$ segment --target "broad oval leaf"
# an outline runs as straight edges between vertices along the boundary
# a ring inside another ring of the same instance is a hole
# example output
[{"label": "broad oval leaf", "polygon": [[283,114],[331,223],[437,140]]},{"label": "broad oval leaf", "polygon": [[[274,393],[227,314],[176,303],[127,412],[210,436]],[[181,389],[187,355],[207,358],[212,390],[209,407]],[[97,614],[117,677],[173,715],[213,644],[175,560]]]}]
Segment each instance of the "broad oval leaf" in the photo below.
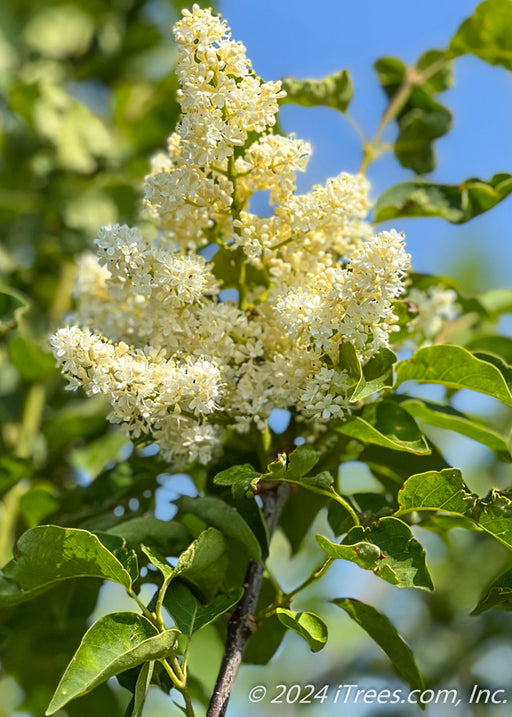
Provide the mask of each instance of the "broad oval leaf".
[{"label": "broad oval leaf", "polygon": [[166,592],[163,602],[164,606],[173,618],[177,627],[186,635],[190,635],[208,625],[237,604],[243,594],[243,588],[238,588],[227,594],[218,595],[209,605],[203,605],[185,584],[178,580],[171,582]]},{"label": "broad oval leaf", "polygon": [[223,556],[226,551],[227,547],[226,541],[222,533],[217,529],[210,527],[201,533],[195,541],[181,554],[175,567],[173,576],[176,577],[180,575],[188,579],[193,580],[197,577],[201,576],[202,573]]},{"label": "broad oval leaf", "polygon": [[255,491],[253,489],[261,476],[261,472],[256,471],[250,464],[242,464],[233,466],[215,475],[213,481],[215,485],[227,485],[232,486],[233,495],[237,496],[250,495]]},{"label": "broad oval leaf", "polygon": [[107,532],[120,537],[125,541],[128,547],[138,549],[141,544],[153,546],[165,555],[177,555],[187,548],[190,542],[190,535],[185,527],[177,521],[164,521],[151,516],[131,518],[110,528]]},{"label": "broad oval leaf", "polygon": [[180,556],[174,568],[166,561],[165,557],[147,546],[142,546],[143,551],[151,561],[160,571],[165,579],[161,590],[166,591],[167,587],[175,577],[181,576],[193,584],[196,588],[207,596],[215,592],[222,581],[228,563],[227,548],[227,543],[222,533],[214,528],[208,528],[202,532]]},{"label": "broad oval leaf", "polygon": [[299,446],[289,454],[286,473],[286,478],[291,481],[297,481],[306,476],[318,462],[320,458],[320,454],[309,445],[305,444],[306,445]]},{"label": "broad oval leaf", "polygon": [[364,410],[361,416],[351,416],[340,426],[336,430],[341,433],[364,443],[374,444],[389,449],[417,454],[428,454],[430,449],[420,429],[410,414],[393,402],[384,400],[377,403],[369,404]]},{"label": "broad oval leaf", "polygon": [[315,535],[316,539],[319,545],[329,558],[336,559],[344,559],[355,563],[364,569],[370,569],[372,570],[378,566],[378,562],[382,554],[380,548],[376,545],[366,541],[348,545],[334,543],[320,535]]},{"label": "broad oval leaf", "polygon": [[400,405],[415,418],[420,419],[431,425],[456,432],[466,436],[487,446],[502,460],[508,462],[512,462],[512,457],[509,446],[504,437],[489,428],[477,419],[472,418],[450,407],[414,398],[401,401]]},{"label": "broad oval leaf", "polygon": [[64,528],[57,526],[39,526],[28,531],[21,536],[16,546],[13,560],[5,566],[0,577],[0,606],[13,605],[30,599],[50,588],[60,581],[80,577],[94,577],[114,581],[129,589],[132,583],[130,575],[123,565],[96,535],[84,530]]},{"label": "broad oval leaf", "polygon": [[396,629],[387,617],[371,606],[355,599],[347,598],[340,598],[332,601],[335,605],[341,608],[357,623],[365,630],[389,658],[397,674],[413,689],[423,690],[424,686],[423,679],[415,661],[412,651],[398,633]]},{"label": "broad oval leaf", "polygon": [[419,349],[411,358],[398,364],[397,369],[397,386],[409,380],[413,380],[422,383],[438,383],[453,389],[468,389],[480,392],[494,397],[508,405],[512,405],[512,394],[509,386],[502,372],[491,361],[478,358],[462,347],[453,345],[437,345]]},{"label": "broad oval leaf", "polygon": [[506,336],[492,335],[486,335],[471,339],[465,346],[470,352],[483,352],[487,354],[493,354],[499,357],[509,364],[512,364],[512,338]]},{"label": "broad oval leaf", "polygon": [[463,480],[461,472],[457,469],[450,468],[439,471],[429,471],[411,476],[404,484],[398,495],[398,501],[401,511],[420,510],[441,510],[461,515],[466,515],[474,511],[478,497],[469,492]]},{"label": "broad oval leaf", "polygon": [[319,616],[312,612],[301,612],[297,613],[283,608],[277,608],[276,613],[279,620],[286,628],[290,629],[300,635],[309,645],[313,653],[317,652],[323,648],[327,641],[328,632],[326,624]]},{"label": "broad oval leaf", "polygon": [[320,80],[313,79],[299,80],[293,77],[282,79],[282,86],[287,96],[281,99],[280,104],[293,103],[304,107],[321,106],[331,107],[342,112],[346,111],[353,95],[353,88],[349,72],[345,70],[340,70]]},{"label": "broad oval leaf", "polygon": [[458,56],[469,53],[473,54],[491,64],[503,66],[512,71],[512,3],[508,0],[486,0],[478,5],[473,15],[463,22],[450,42],[449,51],[452,56]]},{"label": "broad oval leaf", "polygon": [[456,185],[444,185],[415,180],[405,182],[395,185],[383,193],[376,202],[374,219],[376,223],[401,217],[441,217],[453,224],[462,224],[491,209],[508,196],[512,191],[512,174],[502,173],[493,176],[488,182],[474,177]]},{"label": "broad oval leaf", "polygon": [[[367,527],[355,526],[347,534],[341,544],[347,546],[353,546],[360,543],[371,543],[378,547],[381,553],[375,565],[369,565],[366,569],[371,569],[375,575],[400,588],[414,587],[418,588],[433,589],[432,581],[426,563],[425,550],[419,542],[413,535],[410,528],[407,524],[395,517],[390,516],[381,518],[378,522]],[[372,557],[367,551],[367,557]]]},{"label": "broad oval leaf", "polygon": [[39,381],[43,382],[48,380],[57,375],[57,370],[54,357],[50,352],[42,351],[35,342],[26,340],[23,336],[18,335],[8,343],[8,352],[10,360],[14,364],[24,381],[32,382]]},{"label": "broad oval leaf", "polygon": [[467,517],[486,532],[493,536],[512,550],[512,502],[509,498],[493,490],[486,499],[481,500],[467,489],[460,471],[456,469],[446,469],[439,472],[431,471],[411,476],[405,483],[398,495],[398,501],[400,509],[397,515],[412,511],[425,510],[440,510]]},{"label": "broad oval leaf", "polygon": [[182,496],[175,502],[183,513],[191,513],[223,533],[228,540],[235,541],[243,547],[249,557],[261,560],[261,547],[255,535],[237,510],[218,498],[208,497],[193,498],[189,496]]},{"label": "broad oval leaf", "polygon": [[162,659],[171,654],[180,632],[176,628],[159,633],[153,624],[143,616],[129,612],[120,612],[106,615],[95,623],[86,633],[77,651],[73,657],[60,682],[45,714],[52,715],[73,699],[86,693],[115,675],[146,662]]}]

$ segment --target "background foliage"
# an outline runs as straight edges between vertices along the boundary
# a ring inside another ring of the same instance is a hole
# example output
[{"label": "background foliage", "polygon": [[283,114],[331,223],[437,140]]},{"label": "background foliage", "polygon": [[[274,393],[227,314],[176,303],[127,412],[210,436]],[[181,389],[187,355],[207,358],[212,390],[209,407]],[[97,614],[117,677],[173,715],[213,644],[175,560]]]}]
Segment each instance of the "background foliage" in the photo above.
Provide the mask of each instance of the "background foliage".
[{"label": "background foliage", "polygon": [[[116,221],[134,223],[148,155],[162,146],[177,118],[169,29],[181,4],[130,1],[81,3],[7,2],[0,9],[1,162],[0,166],[1,280],[5,292],[0,295],[0,420],[1,565],[9,560],[15,540],[26,530],[45,523],[112,532],[135,548],[150,531],[152,543],[164,554],[178,554],[187,547],[197,527],[189,518],[169,525],[141,518],[155,509],[155,493],[165,491],[161,503],[171,498],[174,484],[189,491],[191,483],[176,483],[157,458],[128,453],[122,439],[105,425],[103,403],[63,393],[62,381],[46,348],[46,336],[70,306],[74,256],[87,248],[99,225]],[[301,597],[300,610],[312,610],[343,583],[343,592],[383,606],[408,638],[429,686],[507,686],[498,665],[509,654],[512,625],[508,612],[490,610],[469,618],[485,585],[510,567],[509,551],[481,533],[463,531],[442,517],[432,517],[414,532],[426,546],[436,592],[391,596],[391,587],[345,562]],[[394,156],[411,173],[410,180],[383,193],[376,205],[376,220],[393,219],[398,229],[401,216],[440,216],[452,223],[465,222],[503,200],[512,189],[511,167],[497,167],[494,178],[469,179],[458,185],[422,180],[435,167],[436,140],[450,130],[452,117],[442,98],[452,79],[450,64],[436,64],[468,54],[509,71],[511,45],[510,0],[487,0],[446,46],[420,55],[412,79],[414,86],[398,109]],[[68,582],[24,605],[1,610],[2,668],[0,714],[43,714],[59,679],[93,616],[107,612],[104,593],[97,608],[100,581]],[[272,681],[331,684],[351,681],[389,687],[394,679],[381,656],[334,605],[322,609],[332,634],[327,649],[314,659],[300,637],[289,632],[281,656],[271,664]],[[364,433],[356,448],[344,438],[348,462],[341,472],[341,485],[371,514],[384,508],[391,475],[404,477],[443,465],[434,447],[434,457],[377,449]],[[282,518],[285,537],[278,535],[271,562],[291,590],[318,561],[319,547],[306,533],[313,518],[318,530],[342,531],[344,515],[335,508],[325,511],[323,497],[296,491]],[[452,326],[449,341],[512,360],[512,339],[494,337],[495,323],[512,309],[512,293],[493,291],[477,298],[465,297],[473,324]],[[493,487],[510,490],[509,447],[487,436],[483,442],[496,450],[471,478],[471,489],[483,496]],[[197,634],[193,670],[196,696],[208,695],[215,676],[214,661],[222,646],[214,626]],[[342,73],[326,84],[299,86],[293,100],[302,105],[327,105],[345,112],[352,96],[349,76]],[[110,682],[65,707],[68,715],[122,715],[128,697]],[[265,662],[282,639],[287,621],[274,618],[248,649],[248,662]],[[409,70],[400,58],[386,57],[376,63],[377,80],[388,98],[394,98]],[[444,442],[438,427],[456,429],[455,418],[434,416],[412,400],[404,408],[435,428],[426,430],[430,440]],[[497,434],[508,434],[511,410],[471,399],[471,409],[486,412]],[[259,667],[249,667],[237,689],[245,713],[250,714],[245,697],[247,683],[269,681]],[[219,492],[204,471],[191,474],[199,487]],[[121,609],[119,593],[113,593],[109,609]],[[272,586],[265,584],[263,600],[273,601]],[[490,707],[474,708],[473,715],[491,715]],[[379,148],[376,142],[366,149],[368,161]],[[177,506],[187,514],[186,498]],[[234,448],[229,462],[238,462]]]}]

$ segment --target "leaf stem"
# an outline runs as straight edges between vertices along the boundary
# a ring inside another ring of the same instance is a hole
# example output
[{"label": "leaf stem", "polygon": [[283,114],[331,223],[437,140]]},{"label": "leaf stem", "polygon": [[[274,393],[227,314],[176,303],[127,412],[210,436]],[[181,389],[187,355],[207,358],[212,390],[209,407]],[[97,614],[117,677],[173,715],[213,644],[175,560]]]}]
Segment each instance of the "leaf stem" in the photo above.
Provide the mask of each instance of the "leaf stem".
[{"label": "leaf stem", "polygon": [[127,588],[127,592],[130,598],[132,598],[137,604],[141,610],[143,615],[155,625],[160,632],[163,632],[158,626],[155,621],[155,616],[144,604],[138,597],[131,586],[130,588]]},{"label": "leaf stem", "polygon": [[155,607],[156,627],[161,631],[165,630],[164,622],[162,616],[162,608],[164,597],[170,582],[172,579],[174,573],[171,573],[165,577],[161,587],[159,591]]},{"label": "leaf stem", "polygon": [[349,514],[353,521],[355,526],[360,525],[360,521],[358,515],[352,507],[349,502],[336,492],[332,485],[329,490],[329,494],[331,498],[340,504]]},{"label": "leaf stem", "polygon": [[186,685],[186,678],[182,671],[176,658],[173,656],[173,664],[175,669],[179,674],[177,675],[174,670],[165,658],[160,661],[176,689],[181,693],[185,702],[185,709],[181,708],[187,717],[195,717],[193,706]]},{"label": "leaf stem", "polygon": [[333,558],[326,558],[321,565],[315,568],[311,573],[300,585],[290,592],[285,594],[284,596],[287,600],[289,605],[293,597],[313,583],[320,579],[325,573],[333,561]]},{"label": "leaf stem", "polygon": [[332,558],[326,558],[321,565],[317,566],[305,580],[297,587],[293,590],[287,593],[282,593],[278,599],[263,610],[256,616],[258,622],[263,620],[273,615],[279,607],[288,608],[292,600],[297,594],[322,577],[325,573],[334,559]]},{"label": "leaf stem", "polygon": [[312,492],[328,497],[337,502],[348,512],[355,526],[360,525],[360,521],[356,512],[347,500],[337,493],[335,489],[331,486],[327,489],[320,488],[298,481],[297,482],[298,485]]}]

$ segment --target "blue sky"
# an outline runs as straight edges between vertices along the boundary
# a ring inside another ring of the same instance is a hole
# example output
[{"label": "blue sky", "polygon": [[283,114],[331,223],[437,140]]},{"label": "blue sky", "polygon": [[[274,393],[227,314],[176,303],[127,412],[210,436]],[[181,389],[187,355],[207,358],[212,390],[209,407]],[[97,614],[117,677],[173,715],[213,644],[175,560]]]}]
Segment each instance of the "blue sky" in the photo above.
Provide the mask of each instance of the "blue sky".
[{"label": "blue sky", "polygon": [[[238,0],[221,0],[220,8],[237,39],[242,40],[258,74],[268,80],[287,76],[320,77],[343,68],[350,69],[355,87],[351,111],[368,138],[373,135],[385,105],[373,68],[374,60],[384,56],[394,56],[412,64],[425,50],[445,47],[462,21],[472,13],[477,3],[473,0],[431,0],[427,3],[414,3],[404,0],[349,2],[345,0],[325,0],[317,4],[303,0],[260,0],[253,2]],[[438,98],[454,112],[454,127],[448,135],[437,142],[439,164],[430,178],[447,183],[456,183],[475,176],[488,180],[496,172],[512,172],[512,75],[502,68],[491,66],[469,55],[458,60],[455,66],[455,86]],[[512,196],[495,209],[465,225],[456,227],[437,219],[394,220],[395,229],[405,231],[415,270],[431,273],[452,274],[455,268],[476,252],[483,270],[480,282],[482,287],[512,286]],[[284,129],[312,142],[314,153],[307,175],[301,179],[300,190],[304,189],[342,171],[357,171],[360,161],[360,145],[354,129],[340,114],[327,108],[301,108],[286,105],[281,113]],[[413,175],[402,168],[389,153],[370,167],[369,174],[374,199],[387,188]],[[385,138],[393,139],[395,129],[389,128]]]}]

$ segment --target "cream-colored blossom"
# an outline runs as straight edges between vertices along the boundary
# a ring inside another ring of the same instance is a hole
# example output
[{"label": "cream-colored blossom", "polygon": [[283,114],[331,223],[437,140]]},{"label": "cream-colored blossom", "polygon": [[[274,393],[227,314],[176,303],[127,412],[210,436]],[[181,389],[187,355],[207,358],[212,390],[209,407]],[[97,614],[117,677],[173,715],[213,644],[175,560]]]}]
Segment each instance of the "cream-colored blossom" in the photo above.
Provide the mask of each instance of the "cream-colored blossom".
[{"label": "cream-colored blossom", "polygon": [[416,337],[414,343],[427,346],[443,329],[446,323],[458,317],[461,312],[460,307],[457,302],[458,298],[456,292],[451,289],[444,289],[438,286],[432,286],[425,290],[422,290],[414,287],[409,290],[406,298],[415,315],[413,319],[408,326],[409,331]]},{"label": "cream-colored blossom", "polygon": [[[242,43],[233,41],[224,20],[195,4],[173,28],[178,50],[177,73],[181,87],[178,96],[183,114],[164,151],[154,156],[144,189],[146,213],[155,224],[154,238],[126,225],[103,227],[96,238],[97,258],[81,258],[75,292],[77,304],[72,326],[59,330],[51,339],[54,354],[72,388],[82,387],[88,395],[101,394],[111,403],[110,421],[120,424],[132,439],[142,436],[159,443],[162,457],[175,465],[195,461],[207,464],[221,449],[225,427],[241,433],[264,428],[274,408],[287,409],[305,423],[305,436],[318,433],[329,420],[341,421],[349,411],[351,380],[340,359],[342,345],[351,342],[362,364],[386,345],[398,325],[393,303],[401,296],[409,261],[402,236],[392,231],[375,235],[366,218],[369,208],[367,180],[361,175],[341,174],[303,194],[296,194],[296,174],[305,170],[312,149],[306,141],[273,133],[282,91],[280,82],[264,82],[254,73]],[[430,331],[434,322],[427,307],[445,302],[445,314],[449,313],[449,297],[429,295],[421,301],[410,292]],[[269,216],[259,217],[250,202],[258,191],[269,192]],[[237,289],[238,295],[226,302],[221,289]],[[206,246],[216,256],[209,262],[198,252]]]}]

